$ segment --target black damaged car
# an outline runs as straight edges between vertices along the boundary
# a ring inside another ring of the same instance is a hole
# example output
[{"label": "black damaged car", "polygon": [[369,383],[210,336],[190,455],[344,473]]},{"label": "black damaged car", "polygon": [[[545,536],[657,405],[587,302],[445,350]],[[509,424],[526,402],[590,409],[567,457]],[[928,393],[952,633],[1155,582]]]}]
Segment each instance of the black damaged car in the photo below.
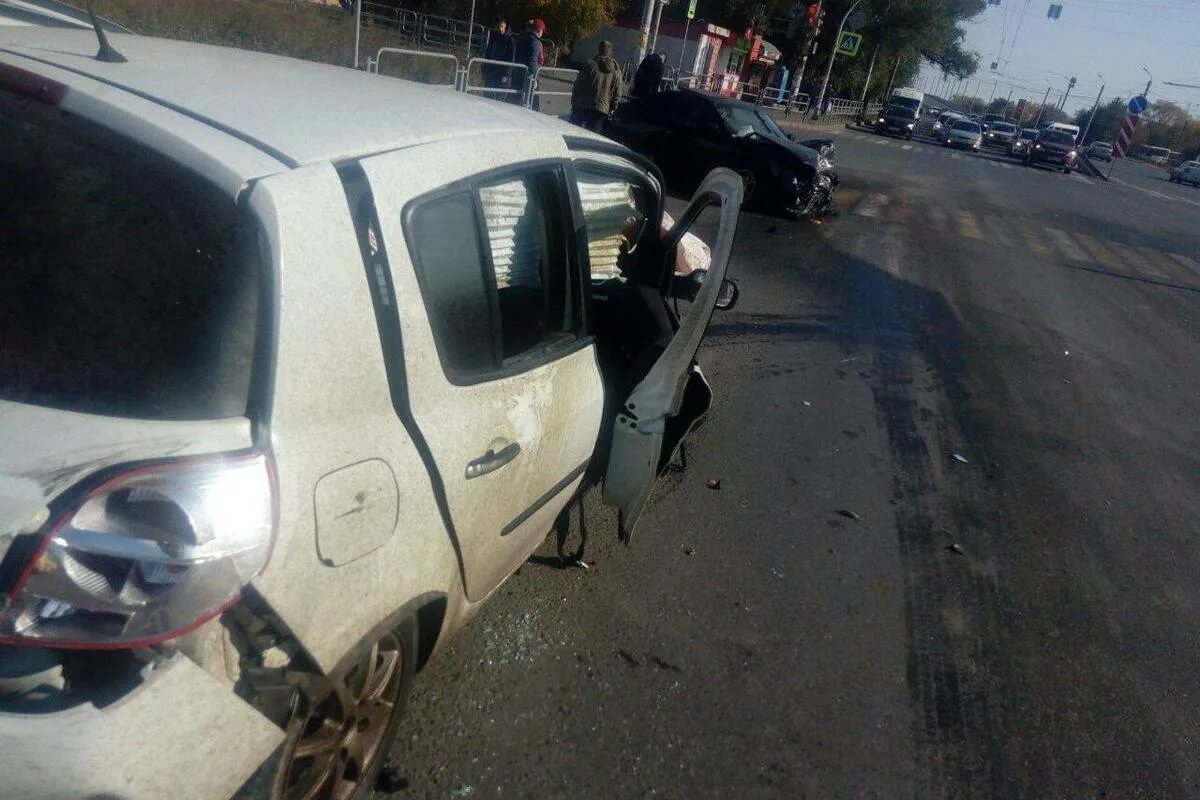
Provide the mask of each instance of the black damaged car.
[{"label": "black damaged car", "polygon": [[839,180],[831,161],[834,150],[832,140],[821,139],[798,142],[783,132],[763,108],[744,102],[689,90],[663,92],[622,104],[604,133],[649,158],[661,169],[668,186],[691,192],[714,167],[728,167],[743,177],[746,198],[743,208],[795,218],[818,216],[828,208]]}]

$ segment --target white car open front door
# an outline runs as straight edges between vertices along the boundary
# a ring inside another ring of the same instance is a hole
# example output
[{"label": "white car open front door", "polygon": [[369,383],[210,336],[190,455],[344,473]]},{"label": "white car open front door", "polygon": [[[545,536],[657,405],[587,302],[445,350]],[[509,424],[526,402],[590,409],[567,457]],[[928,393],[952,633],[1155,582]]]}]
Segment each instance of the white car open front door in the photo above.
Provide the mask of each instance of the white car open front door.
[{"label": "white car open front door", "polygon": [[[665,236],[664,251],[673,265],[675,249],[706,208],[719,205],[719,228],[711,248],[712,255],[706,278],[669,344],[624,401],[614,420],[609,458],[603,488],[603,501],[619,510],[621,535],[627,543],[648,501],[656,479],[683,438],[708,408],[708,388],[694,366],[694,359],[721,292],[731,254],[744,193],[742,179],[730,169],[717,168],[706,177],[677,223]],[[689,391],[706,395],[700,402],[685,403]]]}]

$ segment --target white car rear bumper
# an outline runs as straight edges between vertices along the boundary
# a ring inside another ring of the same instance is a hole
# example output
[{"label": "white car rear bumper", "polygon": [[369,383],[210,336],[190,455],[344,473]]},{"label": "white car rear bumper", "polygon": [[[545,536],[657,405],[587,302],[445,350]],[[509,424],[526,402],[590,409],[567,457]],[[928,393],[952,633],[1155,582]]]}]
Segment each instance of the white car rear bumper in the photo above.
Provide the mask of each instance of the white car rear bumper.
[{"label": "white car rear bumper", "polygon": [[224,800],[238,789],[282,741],[283,732],[189,659],[179,656],[149,674],[145,684],[104,709],[87,703],[62,712],[42,714],[0,714],[0,772],[4,777],[0,794],[7,800],[78,800],[101,797],[111,800],[157,800],[179,798]]}]

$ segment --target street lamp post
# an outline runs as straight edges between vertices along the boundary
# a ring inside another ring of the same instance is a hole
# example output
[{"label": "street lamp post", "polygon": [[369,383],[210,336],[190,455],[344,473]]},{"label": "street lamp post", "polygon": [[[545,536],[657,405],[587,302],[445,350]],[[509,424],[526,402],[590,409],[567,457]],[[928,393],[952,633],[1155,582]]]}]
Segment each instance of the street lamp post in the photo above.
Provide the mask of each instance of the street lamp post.
[{"label": "street lamp post", "polygon": [[1086,144],[1088,133],[1096,115],[1101,98],[1105,89],[1105,80],[1102,75],[1097,74],[1101,81],[1101,86],[1088,121],[1080,138],[1080,145]]},{"label": "street lamp post", "polygon": [[835,36],[826,71],[817,100],[816,110],[818,114],[823,106],[826,93],[832,70],[836,57],[838,44],[840,43],[845,24],[853,11],[861,4],[862,0],[856,0],[845,13],[840,22]]}]

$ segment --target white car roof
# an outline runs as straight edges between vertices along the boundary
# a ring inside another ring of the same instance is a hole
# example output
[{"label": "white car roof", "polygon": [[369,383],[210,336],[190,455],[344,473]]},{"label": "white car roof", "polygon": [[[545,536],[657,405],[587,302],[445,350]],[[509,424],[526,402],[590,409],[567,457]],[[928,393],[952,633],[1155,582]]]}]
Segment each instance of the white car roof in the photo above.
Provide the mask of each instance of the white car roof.
[{"label": "white car roof", "polygon": [[95,79],[108,96],[112,86],[228,133],[270,155],[282,169],[320,162],[342,160],[456,137],[487,136],[499,149],[506,138],[539,131],[600,138],[551,116],[442,88],[370,74],[352,69],[243,50],[141,36],[109,34],[111,45],[129,60],[125,63],[107,63],[96,60],[97,40],[92,30],[0,26],[0,61],[37,73],[41,64]]}]

